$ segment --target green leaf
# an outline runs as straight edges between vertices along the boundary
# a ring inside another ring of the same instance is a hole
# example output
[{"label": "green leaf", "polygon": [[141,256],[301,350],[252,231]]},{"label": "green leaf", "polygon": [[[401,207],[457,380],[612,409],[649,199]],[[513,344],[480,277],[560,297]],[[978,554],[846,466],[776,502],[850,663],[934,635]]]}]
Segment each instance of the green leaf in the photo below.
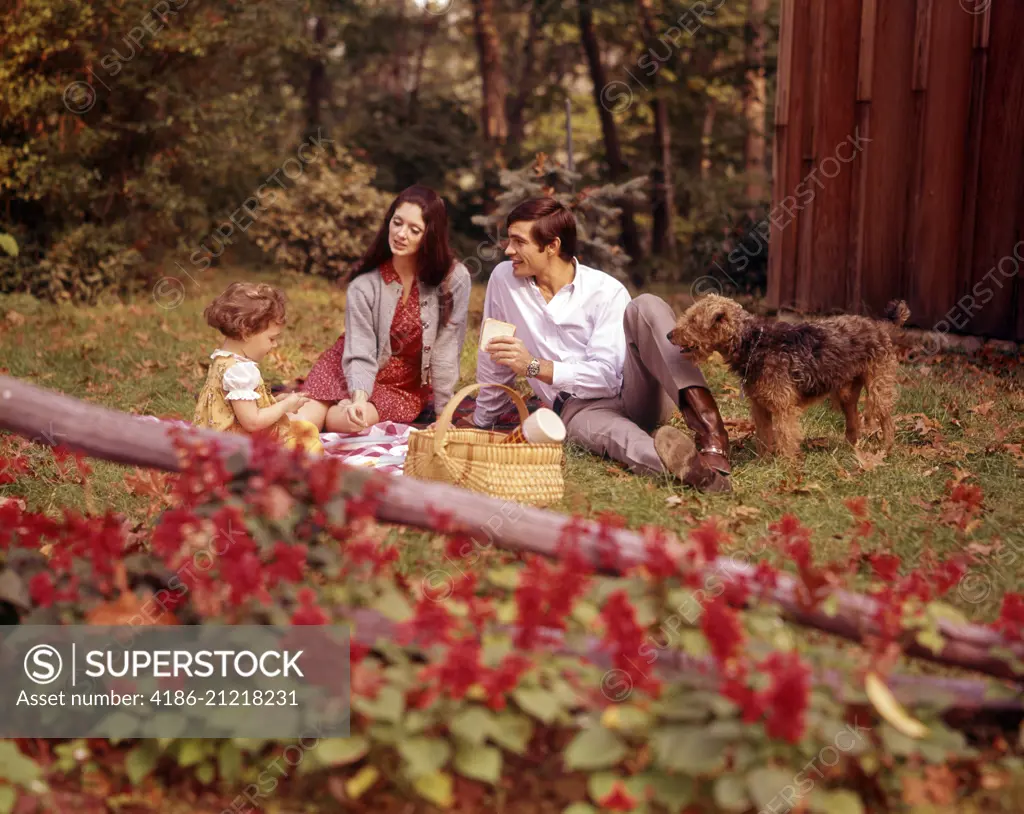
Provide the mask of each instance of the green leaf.
[{"label": "green leaf", "polygon": [[218,771],[220,777],[230,783],[234,783],[241,776],[242,768],[242,757],[241,752],[237,746],[228,739],[221,744],[218,754]]},{"label": "green leaf", "polygon": [[489,569],[487,573],[487,580],[497,587],[509,590],[515,590],[519,584],[521,568],[514,566],[503,566]]},{"label": "green leaf", "polygon": [[808,803],[810,811],[816,814],[865,814],[863,803],[856,793],[848,790],[828,791],[815,790],[810,796]]},{"label": "green leaf", "polygon": [[831,618],[835,618],[838,614],[839,610],[839,599],[838,594],[832,593],[822,602],[821,607],[824,613]]},{"label": "green leaf", "polygon": [[727,742],[719,738],[709,737],[703,727],[677,725],[662,728],[654,732],[651,740],[655,756],[659,766],[669,771],[679,771],[691,776],[715,773],[724,768]]},{"label": "green leaf", "polygon": [[0,814],[11,814],[17,801],[17,792],[13,786],[5,785],[0,787]]},{"label": "green leaf", "polygon": [[930,626],[916,633],[915,639],[917,643],[926,648],[935,654],[941,653],[946,643],[944,638],[936,626]]},{"label": "green leaf", "polygon": [[746,785],[742,777],[736,774],[725,774],[716,779],[713,789],[714,801],[719,808],[727,812],[745,812],[749,807],[749,801],[746,790]]},{"label": "green leaf", "polygon": [[0,247],[9,255],[16,258],[19,254],[19,248],[15,239],[11,236],[5,233],[0,233]]},{"label": "green leaf", "polygon": [[365,766],[355,775],[346,781],[345,786],[345,792],[348,798],[354,800],[359,798],[363,794],[375,783],[379,776],[379,770],[373,766]]},{"label": "green leaf", "polygon": [[471,705],[457,712],[448,725],[449,730],[459,738],[475,745],[482,745],[494,728],[494,715],[489,710],[477,705]]},{"label": "green leaf", "polygon": [[759,810],[767,808],[783,789],[793,785],[795,777],[793,772],[773,767],[759,767],[749,772],[746,776],[746,784],[752,798]]},{"label": "green leaf", "polygon": [[400,623],[413,619],[413,609],[407,598],[392,585],[388,585],[372,603],[371,607],[392,621]]},{"label": "green leaf", "polygon": [[560,708],[553,693],[547,690],[539,688],[521,687],[513,692],[512,697],[520,707],[524,711],[546,724],[551,724],[558,715]]},{"label": "green leaf", "polygon": [[502,754],[497,748],[489,746],[474,746],[468,743],[464,743],[457,749],[453,764],[455,770],[466,777],[496,785],[500,779],[503,762]]},{"label": "green leaf", "polygon": [[203,785],[210,785],[216,779],[216,771],[212,762],[208,761],[204,761],[196,770],[196,777]]},{"label": "green leaf", "polygon": [[27,787],[41,778],[42,772],[39,766],[32,760],[20,752],[16,744],[11,741],[0,741],[0,779],[4,779],[13,785]]},{"label": "green leaf", "polygon": [[562,814],[598,814],[598,811],[594,807],[587,803],[581,802],[577,802],[572,804],[563,810]]},{"label": "green leaf", "polygon": [[533,734],[534,728],[533,722],[524,715],[506,710],[496,715],[490,734],[490,739],[511,752],[521,755],[525,753]]},{"label": "green leaf", "polygon": [[372,699],[361,697],[354,698],[351,705],[358,711],[375,720],[389,722],[395,724],[400,722],[404,713],[405,703],[404,695],[395,687],[386,685],[380,689],[376,698]]},{"label": "green leaf", "polygon": [[578,733],[566,748],[563,759],[566,768],[570,770],[585,770],[589,771],[611,767],[619,763],[628,753],[627,745],[614,733],[600,726],[593,726]]},{"label": "green leaf", "polygon": [[133,786],[139,785],[153,770],[157,764],[158,755],[154,743],[145,741],[128,752],[125,758],[125,768],[129,780]]},{"label": "green leaf", "polygon": [[599,615],[598,607],[594,603],[583,600],[575,602],[570,615],[585,628],[591,628],[595,623]]},{"label": "green leaf", "polygon": [[883,723],[880,728],[880,732],[885,749],[893,755],[899,757],[907,757],[916,754],[920,751],[920,742],[903,734],[887,723]]},{"label": "green leaf", "polygon": [[446,764],[451,755],[451,746],[446,740],[434,737],[415,736],[402,741],[397,744],[397,750],[406,763],[406,772],[411,779],[424,775],[436,773]]},{"label": "green leaf", "polygon": [[653,790],[655,799],[669,810],[670,814],[677,814],[685,807],[690,805],[695,799],[695,782],[690,778],[679,775],[671,775],[658,772],[650,773],[649,780],[650,785]]},{"label": "green leaf", "polygon": [[198,739],[187,739],[180,742],[180,746],[178,752],[178,764],[182,767],[187,767],[199,764],[206,756],[205,741]]},{"label": "green leaf", "polygon": [[442,772],[436,772],[420,776],[413,781],[413,786],[417,793],[428,801],[442,808],[449,808],[453,802],[453,783],[451,775]]},{"label": "green leaf", "polygon": [[623,778],[619,775],[612,772],[599,772],[590,775],[587,780],[587,784],[588,794],[593,801],[599,804],[601,800],[608,796],[611,792],[612,788],[616,782],[622,781]]},{"label": "green leaf", "polygon": [[315,752],[317,762],[324,767],[330,767],[351,764],[365,756],[369,750],[370,744],[366,737],[359,735],[347,738],[334,738],[322,739],[316,747]]},{"label": "green leaf", "polygon": [[601,717],[602,724],[610,730],[631,733],[645,732],[651,726],[653,719],[650,713],[634,705],[622,704],[607,707]]}]

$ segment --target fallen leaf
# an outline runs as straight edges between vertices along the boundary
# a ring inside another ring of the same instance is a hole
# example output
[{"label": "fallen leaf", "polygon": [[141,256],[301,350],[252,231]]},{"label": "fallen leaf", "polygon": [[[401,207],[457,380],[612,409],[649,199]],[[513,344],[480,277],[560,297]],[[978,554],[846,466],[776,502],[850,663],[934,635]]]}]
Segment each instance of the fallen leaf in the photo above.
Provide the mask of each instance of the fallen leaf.
[{"label": "fallen leaf", "polygon": [[997,552],[1003,548],[1003,543],[998,540],[989,545],[985,545],[977,542],[972,542],[967,546],[966,551],[971,554],[980,557],[986,557],[990,555],[994,552]]},{"label": "fallen leaf", "polygon": [[672,495],[667,497],[665,501],[666,504],[672,506],[677,506],[682,504],[683,500],[680,496],[676,495]]},{"label": "fallen leaf", "polygon": [[746,506],[737,506],[729,511],[729,516],[745,519],[750,519],[760,515],[760,510],[754,507]]},{"label": "fallen leaf", "polygon": [[987,416],[988,414],[995,405],[995,401],[988,401],[968,409],[969,412],[982,416]]},{"label": "fallen leaf", "polygon": [[23,315],[13,310],[9,310],[6,315],[6,319],[13,327],[19,327],[25,323],[26,319]]},{"label": "fallen leaf", "polygon": [[884,451],[875,453],[860,449],[855,449],[855,456],[862,471],[872,471],[881,465],[884,461],[886,454]]}]

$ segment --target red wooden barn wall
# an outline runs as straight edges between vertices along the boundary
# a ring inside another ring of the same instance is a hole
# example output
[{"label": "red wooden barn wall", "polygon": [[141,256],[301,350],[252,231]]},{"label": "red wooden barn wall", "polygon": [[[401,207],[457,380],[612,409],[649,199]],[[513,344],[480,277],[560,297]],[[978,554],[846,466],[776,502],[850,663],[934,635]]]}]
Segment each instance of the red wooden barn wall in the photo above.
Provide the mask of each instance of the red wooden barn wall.
[{"label": "red wooden barn wall", "polygon": [[1024,60],[1019,45],[1024,36],[1024,0],[783,0],[775,126],[773,200],[768,285],[768,304],[808,312],[838,311],[881,315],[889,298],[904,298],[912,310],[911,325],[1024,341],[1024,242],[1024,183]]}]

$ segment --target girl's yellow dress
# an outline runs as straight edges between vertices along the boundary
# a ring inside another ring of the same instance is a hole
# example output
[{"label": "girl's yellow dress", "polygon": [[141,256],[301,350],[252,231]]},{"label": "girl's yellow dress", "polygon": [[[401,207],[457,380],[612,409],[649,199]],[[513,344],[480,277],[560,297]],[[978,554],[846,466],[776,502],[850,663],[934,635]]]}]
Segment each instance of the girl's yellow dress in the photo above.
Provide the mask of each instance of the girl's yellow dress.
[{"label": "girl's yellow dress", "polygon": [[[233,400],[254,400],[261,409],[275,404],[255,362],[230,352],[218,349],[211,356],[212,361],[206,381],[199,395],[192,423],[196,426],[203,428],[249,435],[239,423],[229,402]],[[299,446],[312,454],[321,453],[323,449],[318,430],[311,422],[290,419],[285,414],[271,430],[287,448]]]}]

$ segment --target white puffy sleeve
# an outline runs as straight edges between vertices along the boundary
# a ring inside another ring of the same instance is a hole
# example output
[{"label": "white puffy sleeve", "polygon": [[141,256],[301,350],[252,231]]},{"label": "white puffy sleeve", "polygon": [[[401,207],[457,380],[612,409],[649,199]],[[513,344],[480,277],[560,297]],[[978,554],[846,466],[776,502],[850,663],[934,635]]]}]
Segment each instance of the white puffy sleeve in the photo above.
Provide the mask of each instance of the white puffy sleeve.
[{"label": "white puffy sleeve", "polygon": [[227,369],[224,374],[222,384],[227,400],[259,400],[259,395],[256,389],[262,381],[259,369],[255,363],[248,361],[240,361]]}]

